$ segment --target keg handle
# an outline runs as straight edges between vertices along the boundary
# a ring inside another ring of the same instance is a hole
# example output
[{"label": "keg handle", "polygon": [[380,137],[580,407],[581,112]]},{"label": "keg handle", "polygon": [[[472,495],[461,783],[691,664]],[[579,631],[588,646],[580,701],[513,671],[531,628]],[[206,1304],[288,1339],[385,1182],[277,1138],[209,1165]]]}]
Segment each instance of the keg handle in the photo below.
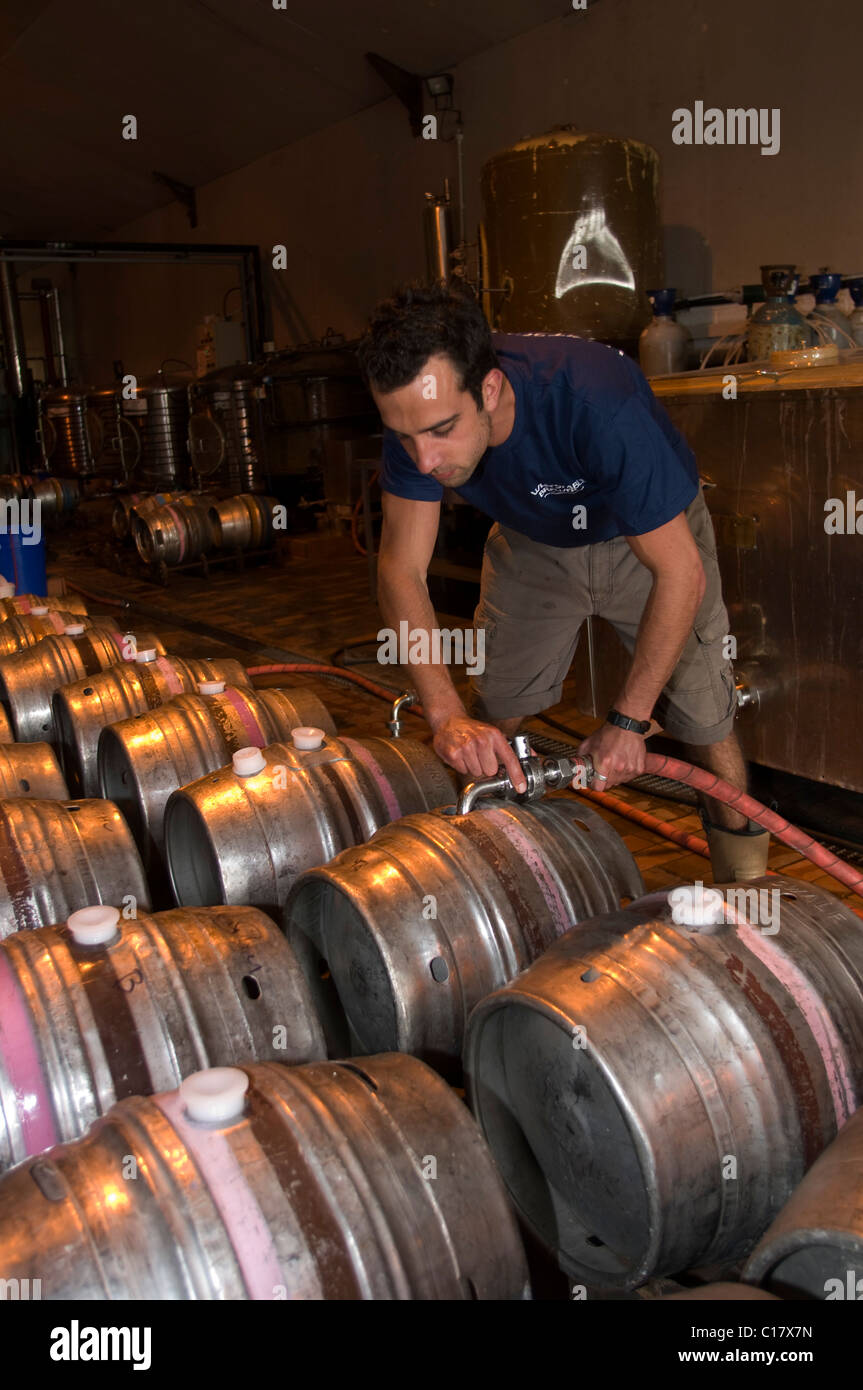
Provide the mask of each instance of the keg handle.
[{"label": "keg handle", "polygon": [[401,734],[401,724],[400,713],[403,708],[407,708],[416,703],[419,697],[414,693],[406,691],[397,696],[393,704],[390,719],[386,722],[392,738],[399,738]]},{"label": "keg handle", "polygon": [[528,736],[517,735],[510,741],[523,770],[528,789],[522,793],[517,793],[509,776],[501,769],[496,776],[471,782],[462,790],[457,807],[457,814],[465,814],[473,810],[479,799],[494,796],[525,803],[539,800],[550,790],[568,787],[578,778],[579,784],[589,784],[594,772],[593,763],[589,755],[579,755],[576,759],[564,756],[540,757],[531,752]]}]

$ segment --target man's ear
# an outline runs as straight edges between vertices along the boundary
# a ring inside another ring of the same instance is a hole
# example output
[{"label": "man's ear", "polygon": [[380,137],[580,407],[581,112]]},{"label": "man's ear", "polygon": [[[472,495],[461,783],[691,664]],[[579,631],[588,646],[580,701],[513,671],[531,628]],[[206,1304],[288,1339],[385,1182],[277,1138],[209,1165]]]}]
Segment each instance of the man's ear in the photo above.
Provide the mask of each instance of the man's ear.
[{"label": "man's ear", "polygon": [[490,370],[484,378],[482,385],[482,393],[485,410],[490,410],[494,409],[500,397],[503,380],[503,372],[498,368]]}]

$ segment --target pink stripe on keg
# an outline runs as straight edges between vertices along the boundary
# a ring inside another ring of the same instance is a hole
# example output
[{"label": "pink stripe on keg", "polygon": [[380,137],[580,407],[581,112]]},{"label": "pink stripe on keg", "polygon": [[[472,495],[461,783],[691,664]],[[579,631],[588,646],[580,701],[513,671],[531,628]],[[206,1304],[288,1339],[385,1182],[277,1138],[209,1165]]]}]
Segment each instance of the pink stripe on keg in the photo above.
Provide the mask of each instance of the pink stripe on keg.
[{"label": "pink stripe on keg", "polygon": [[535,844],[518,823],[513,820],[503,809],[490,809],[483,812],[483,819],[497,826],[515,848],[537,882],[555,925],[557,935],[564,933],[573,925],[575,920],[571,910],[567,908],[560,891]]},{"label": "pink stripe on keg", "polygon": [[177,523],[180,547],[180,551],[178,559],[178,563],[182,561],[185,553],[185,531],[184,526],[176,510],[167,503],[166,508],[174,518]]},{"label": "pink stripe on keg", "polygon": [[726,903],[727,920],[734,921],[738,938],[762,962],[793,998],[803,1015],[821,1054],[831,1092],[838,1127],[845,1123],[857,1107],[856,1090],[842,1042],[830,1015],[811,984],[790,958],[781,951],[775,941],[770,942],[760,931],[737,917],[735,909]]},{"label": "pink stripe on keg", "polygon": [[249,746],[264,748],[266,741],[266,737],[259,723],[246,703],[240,691],[230,686],[226,686],[223,695],[236,711],[249,737]]},{"label": "pink stripe on keg", "polygon": [[49,610],[48,614],[46,615],[47,619],[57,633],[63,633],[65,629],[66,621],[57,611]]},{"label": "pink stripe on keg", "polygon": [[166,684],[173,694],[180,694],[184,692],[184,687],[183,683],[178,676],[170,659],[163,656],[158,656],[154,664],[158,666],[164,677]]},{"label": "pink stripe on keg", "polygon": [[377,784],[389,816],[393,820],[400,819],[404,813],[395,795],[388,779],[379,765],[367,748],[351,738],[342,738],[342,742],[351,752],[358,762],[362,764],[371,775]]},{"label": "pink stripe on keg", "polygon": [[153,1100],[176,1130],[199,1169],[220,1215],[237,1258],[249,1296],[255,1300],[272,1300],[275,1288],[285,1283],[276,1249],[266,1220],[250,1188],[224,1131],[195,1124],[187,1118],[177,1091],[154,1096]]},{"label": "pink stripe on keg", "polygon": [[30,1015],[5,952],[0,951],[0,1053],[12,1090],[27,1154],[37,1154],[60,1142]]}]

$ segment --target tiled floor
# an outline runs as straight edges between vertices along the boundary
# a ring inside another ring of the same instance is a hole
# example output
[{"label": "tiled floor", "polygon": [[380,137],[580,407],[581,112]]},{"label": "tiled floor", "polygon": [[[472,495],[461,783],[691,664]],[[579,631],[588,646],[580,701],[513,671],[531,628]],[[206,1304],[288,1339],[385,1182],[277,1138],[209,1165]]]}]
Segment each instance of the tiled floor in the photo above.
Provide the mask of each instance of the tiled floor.
[{"label": "tiled floor", "polygon": [[[313,543],[309,558],[280,557],[279,563],[250,567],[243,573],[214,568],[209,579],[188,572],[172,575],[167,589],[133,577],[131,562],[124,575],[106,568],[93,558],[101,553],[84,525],[66,529],[54,544],[52,569],[99,596],[136,601],[142,607],[130,609],[129,620],[156,627],[169,649],[181,655],[232,655],[251,665],[258,654],[275,648],[316,660],[328,661],[347,643],[373,637],[382,623],[375,602],[370,598],[366,562],[346,544],[342,553],[315,556]],[[710,882],[709,861],[593,803],[619,832],[637,859],[648,891],[699,878]],[[315,686],[328,705],[340,731],[386,734],[387,705],[364,691],[315,677],[289,677]],[[862,904],[850,891],[793,851],[773,841],[769,868],[799,877],[850,900],[849,905],[859,910]],[[704,838],[698,816],[690,808],[625,787],[617,787],[613,796]],[[359,654],[373,658],[351,669],[401,689],[410,684],[401,668],[379,666],[370,650]],[[550,713],[562,723],[587,733],[596,723],[578,713],[568,686],[562,702]],[[183,625],[192,622],[236,634],[238,641],[198,636]],[[409,730],[416,736],[429,736],[420,720],[408,717]],[[530,727],[559,739],[564,736],[539,721]],[[441,617],[443,625],[461,626],[461,620]],[[456,684],[463,688],[465,680],[456,673]]]}]

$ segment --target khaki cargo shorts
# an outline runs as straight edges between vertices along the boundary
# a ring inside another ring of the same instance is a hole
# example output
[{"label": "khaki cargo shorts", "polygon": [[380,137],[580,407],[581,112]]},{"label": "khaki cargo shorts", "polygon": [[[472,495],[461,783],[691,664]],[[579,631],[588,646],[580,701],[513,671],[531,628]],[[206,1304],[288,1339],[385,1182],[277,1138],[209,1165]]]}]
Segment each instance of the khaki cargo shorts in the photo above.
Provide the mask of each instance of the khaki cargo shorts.
[{"label": "khaki cargo shorts", "polygon": [[[592,614],[609,621],[630,653],[634,650],[636,635],[653,580],[650,572],[636,557],[623,536],[581,547],[561,548],[542,544],[495,522],[484,547],[480,601],[475,614],[475,627],[485,629],[485,673],[471,679],[470,710],[475,717],[492,720],[533,715],[560,702],[563,682],[574,658],[583,621]],[[729,632],[729,619],[723,599],[712,523],[701,488],[685,512],[704,565],[707,587],[693,626],[677,665],[654,708],[654,717],[670,737],[696,745],[722,741],[732,729],[736,708],[736,693],[732,662],[723,655],[724,638]]]}]

